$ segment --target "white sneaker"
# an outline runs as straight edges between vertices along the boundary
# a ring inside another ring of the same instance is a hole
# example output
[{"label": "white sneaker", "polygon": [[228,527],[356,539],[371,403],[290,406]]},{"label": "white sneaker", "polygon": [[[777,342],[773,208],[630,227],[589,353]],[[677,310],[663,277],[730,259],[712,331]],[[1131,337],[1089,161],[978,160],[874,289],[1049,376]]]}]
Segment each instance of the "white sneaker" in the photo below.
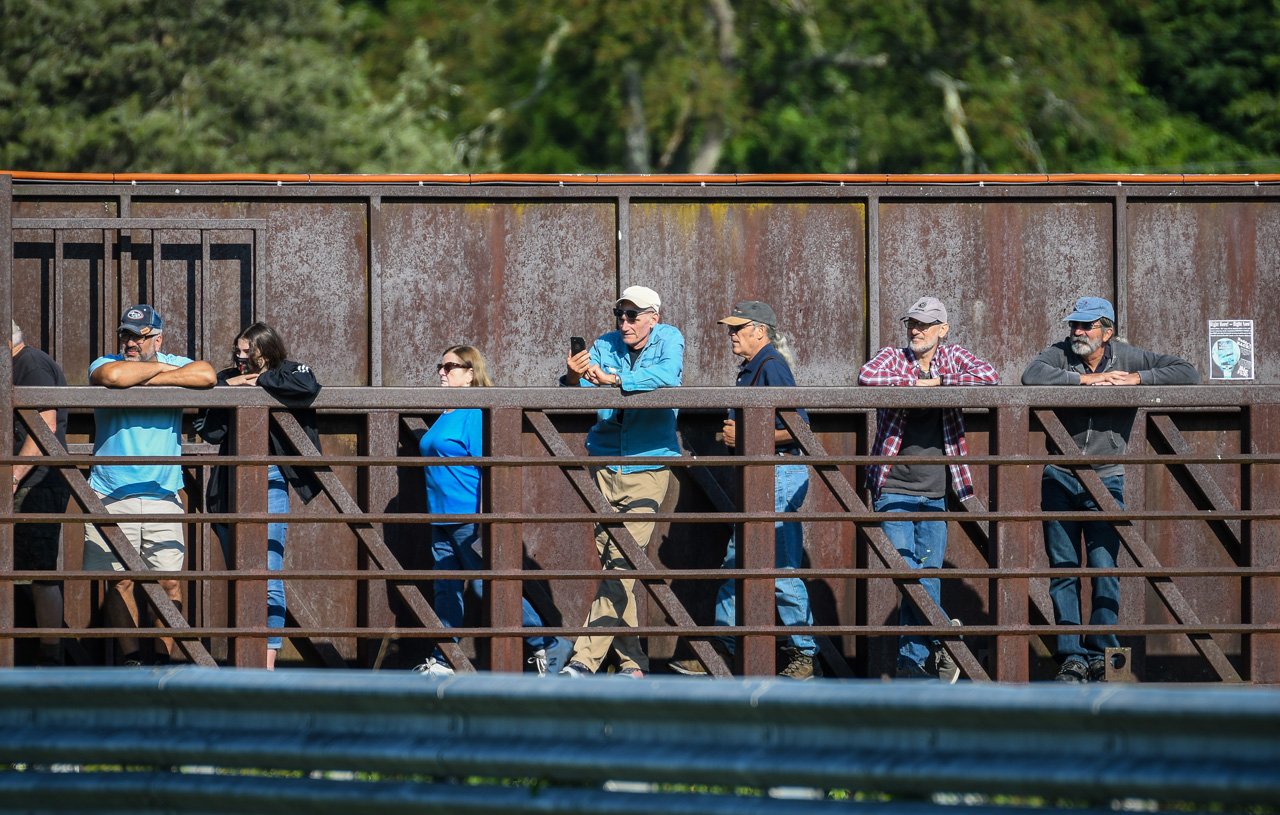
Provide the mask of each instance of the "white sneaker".
[{"label": "white sneaker", "polygon": [[532,656],[527,660],[528,664],[534,665],[537,673],[540,678],[546,676],[548,671],[548,660],[546,648],[534,651]]},{"label": "white sneaker", "polygon": [[572,678],[579,678],[591,676],[592,672],[582,664],[577,662],[571,662],[560,670],[560,675]]},{"label": "white sneaker", "polygon": [[440,677],[447,677],[455,675],[454,669],[443,662],[433,658],[428,658],[427,661],[413,668],[412,672],[429,676]]}]

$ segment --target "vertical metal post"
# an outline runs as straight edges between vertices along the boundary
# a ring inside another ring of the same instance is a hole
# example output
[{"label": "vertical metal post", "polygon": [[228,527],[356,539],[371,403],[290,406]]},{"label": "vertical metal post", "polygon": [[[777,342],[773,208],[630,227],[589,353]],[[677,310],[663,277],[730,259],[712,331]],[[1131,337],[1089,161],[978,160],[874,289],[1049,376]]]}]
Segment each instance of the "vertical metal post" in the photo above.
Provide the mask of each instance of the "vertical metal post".
[{"label": "vertical metal post", "polygon": [[[1261,521],[1245,521],[1242,525],[1243,548],[1241,565],[1261,570],[1280,568],[1280,521],[1265,520]],[[1241,611],[1253,626],[1276,625],[1280,620],[1280,577],[1248,577],[1242,599],[1246,605]],[[1275,465],[1263,464],[1245,464],[1242,482],[1242,508],[1257,510],[1274,510],[1280,503],[1280,472]],[[1280,429],[1280,405],[1268,404],[1245,406],[1247,439],[1245,449],[1252,455],[1275,454],[1280,447],[1276,442],[1276,434]],[[1256,684],[1280,684],[1280,634],[1253,633],[1248,636],[1249,680]]]},{"label": "vertical metal post", "polygon": [[[390,630],[396,623],[389,600],[387,581],[380,579],[360,580],[356,587],[357,608],[356,613],[359,627],[376,630]],[[397,456],[399,439],[399,413],[386,410],[371,410],[366,415],[366,433],[360,454],[373,458],[390,458]],[[358,480],[363,486],[363,504],[371,512],[388,512],[397,500],[399,489],[397,467],[368,466]],[[376,658],[380,642],[362,637],[358,642],[358,660],[361,665],[372,666]],[[362,572],[368,573],[372,565],[366,547],[360,545],[357,549],[357,565]],[[426,527],[414,527],[413,537],[424,541],[424,547],[429,548],[429,534]],[[386,525],[376,524],[373,529],[385,541],[391,542]]]},{"label": "vertical metal post", "polygon": [[[998,571],[1029,568],[1035,524],[1028,522],[1001,521],[993,524],[992,536],[994,565]],[[995,508],[1000,511],[1033,511],[1037,506],[1035,486],[1039,473],[1036,468],[1025,465],[999,465],[995,480]],[[1029,623],[1029,580],[1025,578],[998,578],[993,594],[997,624],[1002,628],[1025,630]],[[1002,457],[1025,456],[1028,450],[1029,410],[1024,406],[1001,406],[996,409],[993,449]],[[1026,682],[1030,679],[1028,638],[1026,634],[1009,633],[997,635],[995,679],[1002,682]]]},{"label": "vertical metal post", "polygon": [[[8,176],[0,176],[0,294],[0,319],[8,333],[12,312],[13,293],[12,278],[13,250],[12,219],[12,179]],[[13,452],[13,423],[15,415],[13,401],[12,354],[0,361],[0,450],[7,456]],[[15,623],[13,582],[7,581],[0,585],[0,631],[12,631]],[[13,567],[13,523],[0,523],[0,571],[11,571]],[[0,515],[13,513],[12,466],[0,464]],[[0,668],[14,665],[14,640],[8,637],[0,637]]]},{"label": "vertical metal post", "polygon": [[[738,525],[737,548],[740,565],[745,569],[773,569],[776,563],[774,525],[771,520],[753,521]],[[774,438],[775,411],[771,408],[747,408],[738,412],[737,445],[743,456],[773,456],[775,451]],[[745,626],[773,626],[776,616],[774,601],[774,578],[744,578],[739,596],[739,617]],[[772,461],[765,465],[747,465],[741,468],[741,504],[744,512],[772,512],[774,508],[774,466]],[[743,638],[743,665],[745,675],[772,675],[775,671],[775,641],[773,636],[750,635]]]},{"label": "vertical metal post", "polygon": [[[269,409],[264,407],[239,407],[234,410],[234,424],[231,448],[237,456],[265,456],[268,450]],[[267,621],[267,597],[265,580],[235,580],[228,594],[235,628],[265,628]],[[232,526],[232,568],[236,570],[265,570],[267,566],[267,524],[258,522],[241,522]],[[267,494],[267,469],[265,465],[237,465],[232,480],[232,505],[236,513],[266,513],[268,509]],[[260,637],[235,637],[232,653],[233,664],[238,667],[266,667],[266,641]]]},{"label": "vertical metal post", "polygon": [[[486,450],[493,460],[519,455],[521,451],[523,413],[520,407],[494,408],[488,413]],[[492,514],[519,513],[522,508],[524,491],[521,467],[508,465],[487,467],[487,482],[488,512]],[[487,531],[489,568],[500,571],[519,570],[523,565],[523,537],[521,524],[500,523],[489,525]],[[520,627],[522,615],[522,580],[497,580],[486,586],[490,625],[502,628]],[[523,666],[523,646],[521,637],[501,636],[491,638],[491,669],[496,671],[519,672]]]}]

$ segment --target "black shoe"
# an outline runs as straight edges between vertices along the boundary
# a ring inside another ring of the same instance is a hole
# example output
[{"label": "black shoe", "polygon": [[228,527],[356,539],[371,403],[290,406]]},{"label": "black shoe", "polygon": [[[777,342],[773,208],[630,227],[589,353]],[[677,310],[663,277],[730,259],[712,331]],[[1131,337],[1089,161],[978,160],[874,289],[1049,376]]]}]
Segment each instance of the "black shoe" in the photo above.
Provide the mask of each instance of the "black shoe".
[{"label": "black shoe", "polygon": [[1093,683],[1107,682],[1106,673],[1106,663],[1105,658],[1096,658],[1089,659],[1087,671],[1087,681]]},{"label": "black shoe", "polygon": [[1054,681],[1069,683],[1086,683],[1089,679],[1089,666],[1080,658],[1069,658],[1063,663]]}]

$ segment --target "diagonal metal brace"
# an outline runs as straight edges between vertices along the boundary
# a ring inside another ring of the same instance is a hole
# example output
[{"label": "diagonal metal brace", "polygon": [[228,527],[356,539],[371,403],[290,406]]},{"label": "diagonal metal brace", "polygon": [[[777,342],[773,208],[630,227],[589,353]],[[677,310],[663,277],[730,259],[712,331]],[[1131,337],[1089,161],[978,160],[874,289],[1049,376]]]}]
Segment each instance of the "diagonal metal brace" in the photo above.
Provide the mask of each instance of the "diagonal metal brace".
[{"label": "diagonal metal brace", "polygon": [[[949,631],[955,630],[947,616],[929,595],[920,580],[931,575],[923,573],[920,578],[911,578],[895,581],[901,591],[925,617],[931,625]],[[850,512],[869,512],[868,508],[857,495],[856,491],[836,465],[810,463],[813,468],[827,485],[844,510]],[[968,645],[957,634],[942,633],[935,635],[955,661],[964,674],[974,681],[990,681],[990,678]],[[879,526],[868,526],[861,529],[871,545],[871,550],[888,569],[909,570],[909,566]],[[801,447],[806,456],[826,456],[826,450],[810,428],[792,411],[779,411],[778,414]]]},{"label": "diagonal metal brace", "polygon": [[[603,523],[604,516],[622,516],[607,501],[586,469],[580,466],[567,466],[560,468],[588,507],[602,518],[602,526],[634,568],[649,570],[656,568],[643,549],[623,526]],[[666,580],[650,578],[638,578],[675,626],[692,630],[697,626]],[[571,456],[572,452],[546,414],[540,411],[527,411],[526,417],[545,448],[554,456]],[[702,664],[717,678],[730,678],[732,674],[725,662],[707,640],[690,640],[689,644]]]},{"label": "diagonal metal brace", "polygon": [[[1170,612],[1178,622],[1192,627],[1200,624],[1198,616],[1170,577],[1153,577],[1146,578]],[[1211,634],[1189,632],[1188,636],[1193,645],[1207,660],[1224,682],[1242,682],[1241,678]],[[1161,564],[1136,528],[1128,520],[1112,523],[1122,543],[1139,566],[1152,569],[1161,568]],[[1084,454],[1053,410],[1037,409],[1032,412],[1061,454],[1077,456]],[[1107,489],[1098,474],[1090,467],[1070,468],[1103,512],[1118,513],[1125,511]]]},{"label": "diagonal metal brace", "polygon": [[[163,579],[163,573],[149,569],[115,522],[101,522],[95,524],[124,569],[120,578],[134,580],[142,589],[149,603],[168,629],[172,630],[175,643],[192,663],[205,667],[218,667],[216,663],[199,639],[183,638],[180,632],[190,627],[177,607],[155,580]],[[76,465],[50,465],[61,471],[73,494],[84,511],[93,514],[108,514],[107,509]],[[46,455],[69,455],[35,409],[24,409],[17,412],[29,429]]]},{"label": "diagonal metal brace", "polygon": [[[717,511],[729,513],[737,512],[737,508],[733,500],[707,467],[690,467],[685,470],[710,501]],[[833,670],[838,678],[854,678],[854,673],[840,650],[829,636],[813,636],[824,660]]]},{"label": "diagonal metal brace", "polygon": [[[1186,472],[1195,488],[1199,491],[1201,497],[1216,511],[1231,511],[1235,508],[1205,464],[1169,462],[1169,467],[1176,467]],[[1149,419],[1162,441],[1178,456],[1189,456],[1195,454],[1168,414],[1151,414]],[[1210,525],[1219,530],[1219,538],[1231,554],[1238,559],[1242,550],[1242,526],[1239,518],[1219,521],[1211,521]]]},{"label": "diagonal metal brace", "polygon": [[[357,536],[378,569],[388,573],[402,571],[402,567],[381,536],[369,523],[352,520],[347,524]],[[388,580],[423,627],[430,631],[448,631],[423,595],[419,587],[411,583],[397,582],[393,577]],[[355,516],[363,515],[363,511],[330,468],[321,464],[312,470],[328,499],[340,514]],[[299,454],[323,462],[323,456],[313,445],[294,416],[286,411],[272,411],[272,417]],[[451,637],[445,636],[436,644],[457,672],[464,673],[474,672],[475,668],[461,648]]]}]

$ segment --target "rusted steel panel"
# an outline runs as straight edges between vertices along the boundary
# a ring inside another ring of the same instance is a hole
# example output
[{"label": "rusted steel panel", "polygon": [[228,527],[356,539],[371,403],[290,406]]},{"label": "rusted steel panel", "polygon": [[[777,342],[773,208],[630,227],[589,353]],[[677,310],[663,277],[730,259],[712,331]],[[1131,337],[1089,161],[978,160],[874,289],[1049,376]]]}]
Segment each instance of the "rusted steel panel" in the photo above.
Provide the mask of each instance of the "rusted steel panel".
[{"label": "rusted steel panel", "polygon": [[[324,385],[367,385],[369,378],[369,322],[367,253],[368,249],[367,208],[363,202],[346,200],[309,201],[282,197],[259,200],[133,200],[133,217],[230,219],[235,218],[258,218],[267,220],[266,259],[254,259],[256,274],[265,275],[266,303],[253,315],[283,330],[291,358],[312,364]],[[239,261],[229,258],[212,268],[210,274],[240,275]],[[216,359],[222,359],[232,337],[212,339]],[[233,246],[243,241],[228,241]]]},{"label": "rusted steel panel", "polygon": [[630,205],[630,279],[620,281],[621,287],[637,284],[653,287],[664,299],[663,319],[679,328],[686,338],[685,385],[731,385],[737,369],[724,327],[716,323],[738,300],[755,299],[768,302],[778,315],[782,332],[791,338],[797,356],[796,380],[807,385],[846,385],[854,383],[865,331],[862,306],[865,301],[864,205],[853,202],[713,202],[644,202]]},{"label": "rusted steel panel", "polygon": [[436,384],[435,366],[442,350],[452,344],[471,344],[480,348],[492,364],[494,377],[503,386],[552,385],[563,371],[571,334],[591,339],[614,327],[609,310],[616,295],[615,216],[612,203],[473,202],[441,203],[384,200],[381,209],[384,243],[380,247],[384,385],[422,386]]},{"label": "rusted steel panel", "polygon": [[1280,304],[1276,283],[1280,278],[1280,208],[1271,202],[1249,201],[1130,201],[1128,213],[1129,245],[1129,311],[1127,323],[1121,322],[1121,332],[1138,345],[1191,360],[1208,379],[1208,319],[1253,319],[1258,354],[1255,383],[1280,382],[1280,369],[1271,358],[1280,344],[1280,329],[1272,318]]},{"label": "rusted steel panel", "polygon": [[1112,209],[1109,202],[928,202],[885,202],[880,209],[880,300],[881,313],[870,317],[878,322],[882,345],[903,343],[905,336],[899,317],[922,295],[938,296],[947,307],[950,326],[948,341],[959,343],[993,363],[1006,383],[1016,384],[1026,362],[1048,345],[1066,336],[1065,315],[1077,297],[1093,293],[1115,299],[1112,277]]},{"label": "rusted steel panel", "polygon": [[[1171,519],[1160,523],[1149,523],[1147,537],[1159,561],[1166,567],[1229,567],[1237,565],[1242,554],[1237,547],[1227,545],[1208,523]],[[1165,677],[1212,682],[1216,677],[1186,637],[1156,635],[1120,643],[1134,647],[1142,676],[1150,681]],[[1232,577],[1179,577],[1175,581],[1201,619],[1216,622],[1243,622],[1249,618],[1242,604],[1242,580]],[[1133,496],[1132,509],[1179,511],[1208,508],[1183,468],[1152,466],[1146,469],[1145,495]],[[1176,425],[1193,452],[1201,455],[1236,454],[1242,451],[1242,434],[1237,415],[1225,414],[1200,415],[1176,414]],[[1162,602],[1138,579],[1122,580],[1122,603],[1134,599],[1144,599],[1145,612],[1137,616],[1138,623],[1174,623],[1174,619]],[[1240,507],[1240,466],[1227,464],[1203,465],[1215,484],[1223,490],[1232,507]],[[1217,638],[1229,655],[1241,654],[1240,637],[1223,635]],[[1145,666],[1138,658],[1139,651],[1145,659]]]}]

